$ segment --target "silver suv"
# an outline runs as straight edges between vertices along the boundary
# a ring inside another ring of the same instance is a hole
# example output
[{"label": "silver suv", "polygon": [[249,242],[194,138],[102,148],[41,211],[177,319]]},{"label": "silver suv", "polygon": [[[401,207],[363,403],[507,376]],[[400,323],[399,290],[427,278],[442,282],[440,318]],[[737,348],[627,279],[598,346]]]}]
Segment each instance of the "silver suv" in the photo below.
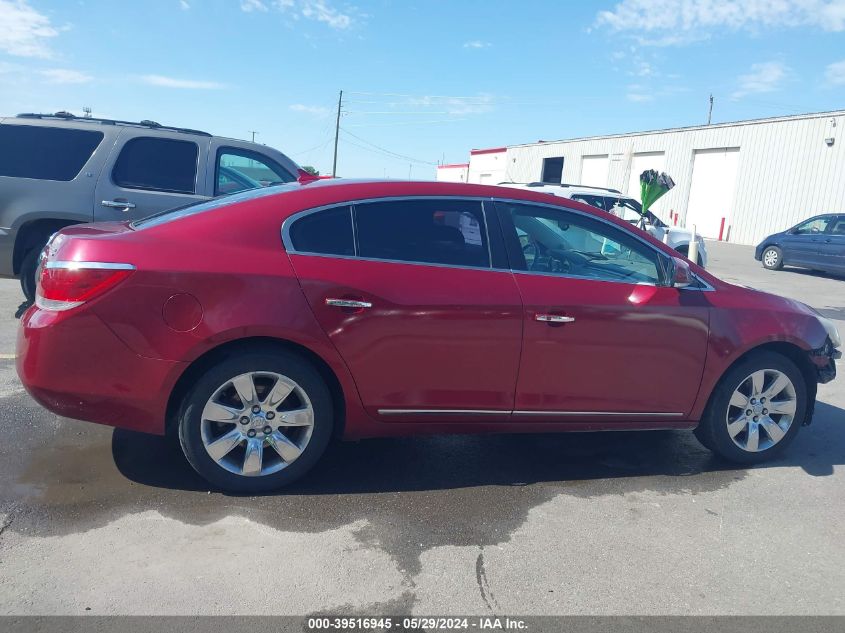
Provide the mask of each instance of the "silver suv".
[{"label": "silver suv", "polygon": [[53,115],[25,114],[0,120],[0,277],[20,277],[22,289],[29,300],[33,300],[38,256],[51,235],[62,227],[76,223],[137,219],[162,210],[251,188],[298,180],[303,173],[295,163],[279,151],[259,144],[219,137],[201,131],[163,126],[152,121],[131,122],[79,117],[62,112]]}]

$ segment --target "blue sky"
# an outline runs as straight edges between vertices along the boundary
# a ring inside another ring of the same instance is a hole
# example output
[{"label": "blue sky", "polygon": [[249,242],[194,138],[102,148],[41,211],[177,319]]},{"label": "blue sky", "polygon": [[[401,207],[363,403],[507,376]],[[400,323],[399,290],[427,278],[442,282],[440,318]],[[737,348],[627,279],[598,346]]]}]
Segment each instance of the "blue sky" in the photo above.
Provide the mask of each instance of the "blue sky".
[{"label": "blue sky", "polygon": [[317,0],[184,0],[110,1],[0,0],[0,114],[93,107],[94,115],[192,127],[227,136],[249,138],[275,146],[299,162],[330,172],[337,90],[345,90],[338,173],[348,177],[434,178],[436,162],[465,162],[470,149],[535,141],[705,123],[710,92],[715,96],[714,122],[845,108],[845,0],[657,0],[575,1]]}]

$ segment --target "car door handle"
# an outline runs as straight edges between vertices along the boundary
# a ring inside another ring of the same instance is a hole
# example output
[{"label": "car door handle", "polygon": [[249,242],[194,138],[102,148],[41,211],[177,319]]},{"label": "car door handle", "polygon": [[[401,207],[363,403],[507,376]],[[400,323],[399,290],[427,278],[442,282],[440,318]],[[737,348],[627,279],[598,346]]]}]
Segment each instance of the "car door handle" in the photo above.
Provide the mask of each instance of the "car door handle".
[{"label": "car door handle", "polygon": [[133,203],[129,202],[125,200],[115,199],[117,200],[103,200],[100,205],[111,208],[132,209],[137,206]]},{"label": "car door handle", "polygon": [[331,306],[345,308],[355,308],[360,309],[372,307],[372,303],[366,301],[346,299],[330,298],[326,298],[325,301],[326,305]]},{"label": "car door handle", "polygon": [[535,320],[540,322],[553,323],[570,323],[575,321],[574,317],[552,314],[535,314]]}]

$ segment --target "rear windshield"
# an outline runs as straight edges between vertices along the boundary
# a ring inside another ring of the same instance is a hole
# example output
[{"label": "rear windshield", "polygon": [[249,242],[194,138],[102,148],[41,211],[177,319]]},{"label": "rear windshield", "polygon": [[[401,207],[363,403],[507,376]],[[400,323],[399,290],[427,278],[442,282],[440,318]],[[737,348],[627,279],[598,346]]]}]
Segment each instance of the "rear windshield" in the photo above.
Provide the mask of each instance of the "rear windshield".
[{"label": "rear windshield", "polygon": [[129,224],[132,228],[139,229],[150,227],[224,207],[240,202],[277,194],[298,189],[301,185],[296,184],[274,185],[258,189],[254,189],[174,208],[159,212]]},{"label": "rear windshield", "polygon": [[76,177],[102,141],[104,134],[98,131],[36,126],[2,124],[0,130],[0,176],[59,181],[70,181]]}]

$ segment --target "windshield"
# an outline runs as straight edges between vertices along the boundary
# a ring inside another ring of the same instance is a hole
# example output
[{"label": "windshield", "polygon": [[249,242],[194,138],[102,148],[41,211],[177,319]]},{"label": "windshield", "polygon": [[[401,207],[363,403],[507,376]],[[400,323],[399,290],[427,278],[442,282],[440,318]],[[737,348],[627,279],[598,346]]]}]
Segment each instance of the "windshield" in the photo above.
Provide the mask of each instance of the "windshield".
[{"label": "windshield", "polygon": [[240,202],[294,190],[298,188],[300,184],[279,184],[257,189],[253,189],[204,201],[194,203],[156,213],[136,221],[130,224],[131,228],[136,229],[146,228],[201,213],[221,208]]}]

